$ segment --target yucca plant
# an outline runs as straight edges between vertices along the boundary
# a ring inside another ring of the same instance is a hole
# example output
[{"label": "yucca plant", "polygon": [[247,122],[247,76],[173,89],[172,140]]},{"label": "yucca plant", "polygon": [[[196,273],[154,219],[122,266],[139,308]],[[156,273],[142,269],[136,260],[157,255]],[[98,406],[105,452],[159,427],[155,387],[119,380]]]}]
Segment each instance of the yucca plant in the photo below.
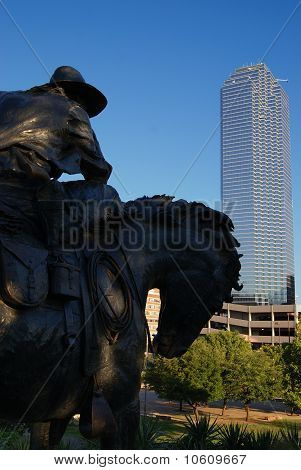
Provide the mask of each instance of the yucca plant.
[{"label": "yucca plant", "polygon": [[30,438],[27,436],[16,434],[16,435],[10,442],[10,449],[15,450],[29,450],[30,446]]},{"label": "yucca plant", "polygon": [[3,425],[0,425],[0,450],[5,450],[6,443],[8,436],[8,431],[7,426]]},{"label": "yucca plant", "polygon": [[137,449],[146,450],[150,450],[156,448],[158,439],[163,435],[162,428],[160,424],[156,419],[147,417],[145,416],[141,416],[140,419],[139,429],[137,439],[136,446],[137,444]]},{"label": "yucca plant", "polygon": [[231,423],[220,427],[219,432],[218,444],[221,449],[229,450],[233,450],[246,449],[250,440],[250,434],[247,430],[247,425],[243,426],[236,423]]},{"label": "yucca plant", "polygon": [[301,432],[300,432],[296,423],[292,424],[286,424],[284,428],[280,430],[281,435],[283,443],[285,449],[296,450],[301,450]]},{"label": "yucca plant", "polygon": [[268,430],[263,431],[255,432],[249,432],[246,441],[245,448],[252,450],[265,450],[278,449],[280,442],[280,437],[279,432],[275,432]]},{"label": "yucca plant", "polygon": [[0,424],[0,450],[29,450],[29,437],[26,433],[25,427],[21,425],[17,427],[7,424]]},{"label": "yucca plant", "polygon": [[219,426],[216,424],[216,420],[211,422],[210,416],[204,416],[199,418],[188,416],[186,416],[185,433],[177,442],[177,446],[182,449],[194,450],[192,449],[206,450],[211,449],[215,447],[215,442],[217,438],[219,430]]}]

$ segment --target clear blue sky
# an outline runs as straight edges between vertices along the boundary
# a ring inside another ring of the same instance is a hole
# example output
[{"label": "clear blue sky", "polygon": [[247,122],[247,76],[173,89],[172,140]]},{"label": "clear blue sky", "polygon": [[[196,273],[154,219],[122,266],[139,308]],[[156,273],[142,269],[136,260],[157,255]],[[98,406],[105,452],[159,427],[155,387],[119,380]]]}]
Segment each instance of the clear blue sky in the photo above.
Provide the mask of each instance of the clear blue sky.
[{"label": "clear blue sky", "polygon": [[[301,6],[285,28],[285,23],[299,2],[295,0],[277,2],[270,0],[236,1],[182,0],[88,0],[84,2],[65,0],[48,2],[4,0],[4,4],[49,72],[61,65],[71,65],[79,69],[88,81],[102,89],[109,101],[108,108],[92,121],[106,158],[112,163],[115,171],[110,181],[124,200],[147,194],[167,193],[189,200],[202,200],[218,208],[220,199],[220,146],[219,113],[219,90],[225,78],[238,66],[259,62],[278,34],[284,29],[265,58],[265,62],[277,78],[287,78],[290,82],[283,84],[290,98],[293,166],[297,292],[301,304],[301,249],[299,245],[301,221],[300,147],[301,74],[300,57]],[[48,81],[50,77],[1,5],[0,0],[0,37],[1,69],[0,90],[24,89]],[[213,132],[212,137],[190,171],[186,172]]]}]

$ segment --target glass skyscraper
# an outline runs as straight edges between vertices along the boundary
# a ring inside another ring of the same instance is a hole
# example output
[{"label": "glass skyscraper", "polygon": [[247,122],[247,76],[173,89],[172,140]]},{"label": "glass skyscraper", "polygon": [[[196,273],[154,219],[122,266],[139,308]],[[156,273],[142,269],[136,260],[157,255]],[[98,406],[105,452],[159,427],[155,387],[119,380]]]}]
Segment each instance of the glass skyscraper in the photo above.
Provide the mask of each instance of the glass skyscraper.
[{"label": "glass skyscraper", "polygon": [[222,197],[223,211],[231,217],[235,226],[235,234],[241,244],[240,251],[243,255],[242,261],[241,279],[244,285],[243,291],[234,294],[234,302],[253,305],[260,304],[291,304],[295,303],[292,196],[290,142],[289,115],[288,96],[264,63],[236,69],[224,83],[221,90],[221,143],[222,165]]}]

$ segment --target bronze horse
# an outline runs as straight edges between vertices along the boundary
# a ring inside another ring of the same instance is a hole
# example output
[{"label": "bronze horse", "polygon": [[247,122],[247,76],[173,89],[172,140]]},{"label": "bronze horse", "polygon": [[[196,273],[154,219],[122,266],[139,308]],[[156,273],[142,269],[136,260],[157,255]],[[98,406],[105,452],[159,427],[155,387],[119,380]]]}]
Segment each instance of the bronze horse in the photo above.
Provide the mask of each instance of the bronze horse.
[{"label": "bronze horse", "polygon": [[[81,296],[69,301],[49,295],[39,306],[23,308],[11,305],[0,299],[0,418],[16,422],[26,422],[32,424],[31,448],[49,449],[57,447],[72,416],[77,413],[81,414],[80,426],[83,433],[101,437],[103,448],[127,449],[134,448],[139,418],[139,393],[146,346],[145,306],[148,290],[159,287],[162,301],[158,333],[154,340],[154,347],[162,356],[171,357],[182,355],[197,337],[210,316],[221,309],[223,301],[230,301],[232,288],[238,289],[240,264],[237,249],[238,244],[232,235],[233,225],[228,217],[201,204],[182,201],[173,202],[167,196],[141,199],[123,204],[117,216],[109,215],[105,224],[98,226],[88,238],[100,243],[92,249],[75,250],[79,265]],[[104,234],[108,229],[115,243],[109,243]]]}]

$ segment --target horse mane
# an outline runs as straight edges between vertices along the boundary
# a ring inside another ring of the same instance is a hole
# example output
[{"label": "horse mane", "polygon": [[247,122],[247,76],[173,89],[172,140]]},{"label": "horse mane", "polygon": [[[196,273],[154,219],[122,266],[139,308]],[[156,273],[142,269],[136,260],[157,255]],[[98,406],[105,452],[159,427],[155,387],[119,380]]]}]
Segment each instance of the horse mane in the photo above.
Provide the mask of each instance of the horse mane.
[{"label": "horse mane", "polygon": [[133,219],[144,220],[145,223],[156,220],[159,222],[165,220],[177,224],[184,224],[188,217],[195,219],[200,223],[199,228],[203,229],[206,228],[222,231],[224,236],[226,236],[229,248],[239,247],[240,245],[232,234],[234,227],[232,220],[225,214],[219,211],[213,209],[200,202],[195,201],[191,202],[181,199],[174,202],[174,196],[162,195],[155,195],[151,197],[144,196],[135,200],[126,202],[123,207],[125,215]]},{"label": "horse mane", "polygon": [[[239,284],[239,273],[241,266],[239,259],[242,255],[238,254],[236,249],[240,244],[233,235],[234,226],[231,219],[225,214],[211,208],[200,202],[188,202],[182,199],[174,201],[174,197],[163,194],[150,197],[145,196],[128,202],[123,205],[123,215],[131,220],[138,220],[143,223],[162,224],[186,226],[188,221],[191,231],[204,231],[214,244],[212,245],[219,250],[222,256],[226,256],[228,260],[227,265],[223,267],[224,275],[232,281],[232,287],[239,292],[243,286]],[[230,293],[224,300],[230,302],[233,300]]]}]

